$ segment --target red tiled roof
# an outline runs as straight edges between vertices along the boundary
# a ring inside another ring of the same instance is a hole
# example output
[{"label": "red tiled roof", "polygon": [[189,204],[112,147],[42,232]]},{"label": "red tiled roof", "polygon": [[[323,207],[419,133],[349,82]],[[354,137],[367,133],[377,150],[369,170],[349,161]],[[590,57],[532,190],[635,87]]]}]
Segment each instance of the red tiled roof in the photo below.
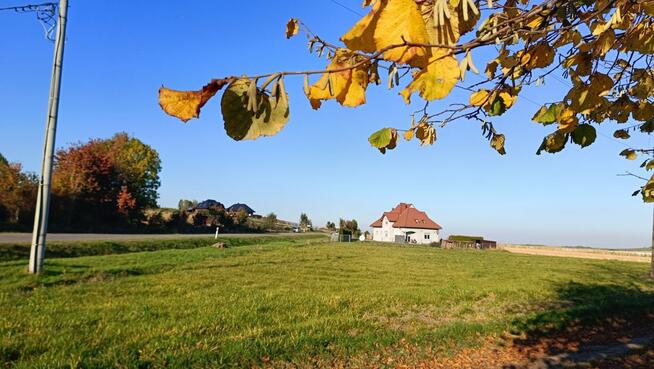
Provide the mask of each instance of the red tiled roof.
[{"label": "red tiled roof", "polygon": [[389,212],[384,212],[382,216],[377,220],[370,225],[372,227],[382,227],[382,222],[384,217],[387,217],[391,222],[395,222],[398,220],[400,215],[405,209],[409,208],[413,205],[411,204],[404,203],[400,203]]},{"label": "red tiled roof", "polygon": [[394,228],[410,228],[429,229],[433,229],[438,230],[442,228],[441,226],[429,218],[426,213],[418,210],[414,208],[408,208],[404,211],[403,211],[398,220],[393,225]]},{"label": "red tiled roof", "polygon": [[382,227],[382,222],[384,217],[388,217],[389,221],[394,222],[393,227],[396,228],[408,228],[431,229],[441,229],[442,227],[427,216],[426,213],[418,210],[410,204],[405,203],[401,203],[391,210],[391,211],[383,213],[381,217],[370,225],[372,227]]}]

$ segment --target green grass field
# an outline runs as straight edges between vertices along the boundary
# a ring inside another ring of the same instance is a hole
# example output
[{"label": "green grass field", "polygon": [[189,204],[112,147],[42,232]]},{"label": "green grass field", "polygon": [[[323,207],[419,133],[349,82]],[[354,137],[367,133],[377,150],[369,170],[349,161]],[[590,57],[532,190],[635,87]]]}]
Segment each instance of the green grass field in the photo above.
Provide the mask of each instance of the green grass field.
[{"label": "green grass field", "polygon": [[49,259],[43,276],[35,277],[25,274],[25,259],[0,262],[0,367],[33,368],[186,367],[246,367],[263,363],[354,363],[373,359],[376,354],[405,342],[446,355],[457,348],[478,345],[485,338],[506,332],[556,328],[575,323],[654,311],[654,284],[646,280],[647,264],[518,255],[499,251],[443,250],[427,247],[407,247],[369,243],[336,244],[321,239],[300,237],[252,243],[244,242],[225,249],[205,247],[107,255]]}]

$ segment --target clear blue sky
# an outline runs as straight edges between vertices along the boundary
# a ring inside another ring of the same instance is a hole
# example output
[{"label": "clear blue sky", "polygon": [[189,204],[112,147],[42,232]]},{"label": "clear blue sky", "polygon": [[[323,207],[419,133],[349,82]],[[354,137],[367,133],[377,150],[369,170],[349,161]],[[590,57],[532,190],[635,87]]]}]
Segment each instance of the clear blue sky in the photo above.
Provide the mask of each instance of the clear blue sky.
[{"label": "clear blue sky", "polygon": [[[318,226],[341,217],[357,219],[364,227],[400,201],[413,203],[445,227],[444,233],[480,234],[501,241],[512,242],[627,247],[649,245],[652,207],[629,195],[639,184],[636,179],[615,176],[627,170],[638,172],[638,163],[617,157],[624,145],[609,137],[615,124],[604,124],[596,144],[583,150],[574,145],[556,155],[534,155],[544,135],[552,131],[529,120],[537,106],[520,97],[517,106],[495,121],[497,129],[507,134],[507,156],[499,156],[481,136],[478,123],[463,120],[438,130],[438,142],[432,147],[420,147],[414,142],[404,143],[383,156],[369,146],[367,135],[384,126],[406,126],[409,113],[418,106],[406,106],[400,97],[381,86],[369,89],[367,105],[353,110],[328,102],[314,112],[302,94],[302,79],[286,81],[291,100],[291,121],[279,135],[250,142],[235,142],[225,135],[217,98],[208,103],[200,119],[184,124],[162,113],[157,102],[157,90],[162,84],[177,89],[196,89],[213,77],[247,73],[315,68],[326,64],[307,53],[304,38],[284,39],[285,22],[291,17],[302,18],[319,36],[336,41],[359,17],[328,0],[300,1],[148,1],[118,0],[107,2],[71,0],[57,147],[125,131],[159,150],[163,165],[160,205],[174,207],[180,198],[219,200],[224,203],[246,202],[262,215],[274,210],[282,219],[296,220],[304,210]],[[22,162],[27,170],[37,171],[40,160],[53,45],[44,39],[43,32],[33,14],[0,13],[0,151],[11,161]],[[551,79],[545,87],[525,91],[527,99],[538,101],[553,101],[566,92],[565,84]],[[433,103],[433,109],[466,96],[456,91],[449,100]],[[360,11],[360,0],[340,0],[355,10]],[[0,0],[0,7],[22,2]],[[635,142],[648,146],[648,136]]]}]

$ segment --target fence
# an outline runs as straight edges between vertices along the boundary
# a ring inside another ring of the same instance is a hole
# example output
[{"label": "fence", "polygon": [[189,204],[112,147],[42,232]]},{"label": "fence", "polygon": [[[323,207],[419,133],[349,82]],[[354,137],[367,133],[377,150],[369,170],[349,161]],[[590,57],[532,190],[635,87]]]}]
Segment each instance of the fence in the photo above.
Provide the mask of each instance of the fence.
[{"label": "fence", "polygon": [[356,239],[351,236],[353,235],[345,234],[340,234],[335,232],[331,234],[331,241],[334,242],[352,242],[356,240]]}]

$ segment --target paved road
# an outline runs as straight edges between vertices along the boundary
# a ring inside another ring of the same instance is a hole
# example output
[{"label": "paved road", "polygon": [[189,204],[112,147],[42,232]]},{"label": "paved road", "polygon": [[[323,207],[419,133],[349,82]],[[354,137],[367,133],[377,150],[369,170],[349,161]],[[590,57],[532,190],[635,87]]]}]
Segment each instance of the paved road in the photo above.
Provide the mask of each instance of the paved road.
[{"label": "paved road", "polygon": [[[199,238],[213,237],[215,234],[96,234],[50,233],[46,239],[50,241],[97,241],[101,240],[105,241],[126,240],[161,239]],[[32,235],[29,233],[0,233],[0,243],[30,243]],[[221,234],[220,237],[255,237],[267,235],[270,236],[291,236],[306,235],[306,233],[287,233],[265,234]]]}]

